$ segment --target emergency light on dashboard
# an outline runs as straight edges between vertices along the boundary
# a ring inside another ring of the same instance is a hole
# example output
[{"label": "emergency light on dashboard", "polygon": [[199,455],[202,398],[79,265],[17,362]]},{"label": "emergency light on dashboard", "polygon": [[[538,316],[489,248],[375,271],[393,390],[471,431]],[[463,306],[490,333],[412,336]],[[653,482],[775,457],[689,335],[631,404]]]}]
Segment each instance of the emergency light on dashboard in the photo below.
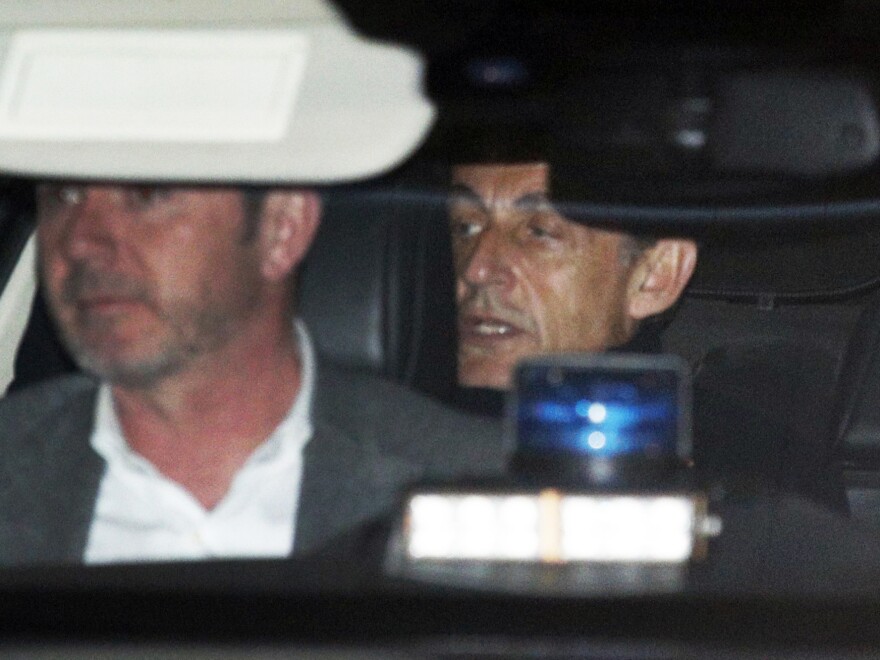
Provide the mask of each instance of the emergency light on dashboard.
[{"label": "emergency light on dashboard", "polygon": [[402,547],[408,561],[468,561],[557,563],[580,562],[651,564],[681,564],[705,556],[707,539],[720,533],[720,520],[707,514],[706,499],[698,494],[649,494],[565,493],[551,488],[536,493],[418,492],[411,495],[405,506],[401,531]]}]

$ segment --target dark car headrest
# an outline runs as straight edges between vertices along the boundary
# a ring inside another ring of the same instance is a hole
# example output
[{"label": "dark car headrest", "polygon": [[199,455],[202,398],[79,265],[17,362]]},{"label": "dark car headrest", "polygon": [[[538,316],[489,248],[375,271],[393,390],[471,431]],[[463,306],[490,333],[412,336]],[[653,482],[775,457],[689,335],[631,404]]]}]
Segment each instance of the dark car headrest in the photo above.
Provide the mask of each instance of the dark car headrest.
[{"label": "dark car headrest", "polygon": [[448,226],[443,205],[417,202],[402,192],[362,193],[347,191],[325,194],[323,223],[302,271],[297,306],[312,333],[319,354],[340,363],[377,372],[431,394],[442,394],[454,380],[455,330],[454,282]]}]

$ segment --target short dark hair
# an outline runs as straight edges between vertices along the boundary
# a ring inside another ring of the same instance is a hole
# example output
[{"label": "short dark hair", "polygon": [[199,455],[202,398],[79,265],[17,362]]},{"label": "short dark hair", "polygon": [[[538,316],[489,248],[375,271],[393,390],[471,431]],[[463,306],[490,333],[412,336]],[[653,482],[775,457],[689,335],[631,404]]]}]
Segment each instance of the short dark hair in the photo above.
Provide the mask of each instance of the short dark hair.
[{"label": "short dark hair", "polygon": [[633,234],[625,231],[621,231],[623,238],[620,248],[621,261],[626,265],[631,265],[647,249],[654,245],[659,239],[654,236],[638,234]]}]

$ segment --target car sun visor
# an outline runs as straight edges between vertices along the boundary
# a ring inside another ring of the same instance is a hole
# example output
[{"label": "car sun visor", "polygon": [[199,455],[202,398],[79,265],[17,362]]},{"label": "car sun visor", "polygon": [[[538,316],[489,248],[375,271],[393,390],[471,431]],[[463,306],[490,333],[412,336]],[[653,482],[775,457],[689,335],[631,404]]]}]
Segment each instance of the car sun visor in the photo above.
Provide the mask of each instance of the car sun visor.
[{"label": "car sun visor", "polygon": [[422,93],[423,63],[413,52],[397,46],[368,41],[355,35],[330,7],[315,0],[292,3],[253,0],[248,2],[140,3],[109,0],[81,4],[60,0],[24,4],[9,0],[0,0],[0,171],[13,175],[91,179],[281,183],[326,183],[356,180],[388,171],[408,156],[420,143],[434,119],[433,105]]}]

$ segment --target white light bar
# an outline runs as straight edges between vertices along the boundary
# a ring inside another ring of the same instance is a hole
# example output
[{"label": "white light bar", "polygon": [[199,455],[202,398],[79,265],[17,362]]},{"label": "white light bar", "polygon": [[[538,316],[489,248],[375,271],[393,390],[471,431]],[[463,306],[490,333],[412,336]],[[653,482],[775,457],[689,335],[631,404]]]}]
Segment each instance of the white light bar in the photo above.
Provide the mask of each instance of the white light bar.
[{"label": "white light bar", "polygon": [[705,538],[720,532],[719,521],[707,515],[704,498],[689,494],[563,494],[553,489],[534,494],[422,493],[412,495],[407,504],[403,528],[404,551],[409,560],[469,560],[553,563],[584,562],[606,563],[681,564],[699,556],[704,550]]},{"label": "white light bar", "polygon": [[695,504],[692,500],[683,497],[665,496],[644,497],[628,496],[568,496],[562,498],[560,509],[560,559],[567,561],[628,562],[682,562],[691,558],[694,538]]},{"label": "white light bar", "polygon": [[449,495],[416,495],[409,502],[409,531],[408,554],[415,559],[534,559],[540,556],[540,513],[538,499],[527,496]]}]

